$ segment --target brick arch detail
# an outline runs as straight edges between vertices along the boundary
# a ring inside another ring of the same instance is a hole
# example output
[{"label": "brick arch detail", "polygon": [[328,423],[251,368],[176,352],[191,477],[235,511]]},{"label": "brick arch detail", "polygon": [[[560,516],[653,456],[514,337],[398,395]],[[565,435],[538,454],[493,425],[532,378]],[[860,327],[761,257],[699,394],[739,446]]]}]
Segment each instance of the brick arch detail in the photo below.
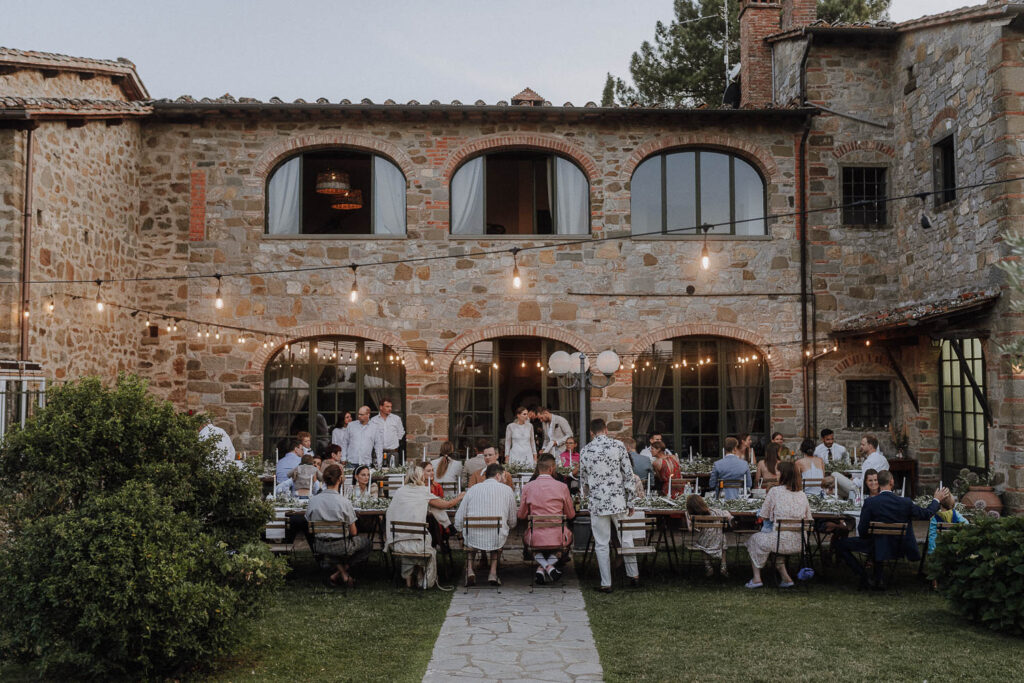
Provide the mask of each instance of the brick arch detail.
[{"label": "brick arch detail", "polygon": [[376,137],[354,133],[316,133],[298,135],[276,142],[265,149],[253,166],[252,176],[262,181],[266,179],[272,169],[282,160],[300,151],[320,149],[332,147],[347,147],[380,154],[388,158],[398,165],[407,180],[413,175],[415,167],[408,155],[401,149]]},{"label": "brick arch detail", "polygon": [[443,179],[446,183],[450,182],[452,174],[463,161],[484,151],[506,148],[518,148],[525,147],[549,150],[563,155],[573,160],[584,170],[591,184],[600,178],[598,166],[592,157],[579,145],[559,136],[532,132],[508,132],[506,133],[492,134],[470,139],[451,153],[443,171]]},{"label": "brick arch detail", "polygon": [[775,354],[775,358],[767,358],[766,349],[770,346],[770,342],[762,336],[751,333],[748,329],[721,323],[684,323],[660,328],[645,335],[636,341],[630,349],[629,354],[635,357],[657,342],[678,337],[699,336],[721,337],[740,341],[755,346],[767,362],[770,370],[777,370],[781,354]]},{"label": "brick arch detail", "polygon": [[248,367],[265,372],[268,361],[286,344],[308,338],[332,336],[343,336],[356,337],[379,342],[393,347],[398,354],[406,361],[407,370],[418,367],[417,354],[401,347],[408,346],[396,335],[386,330],[364,325],[357,326],[340,322],[333,323],[318,323],[288,330],[281,335],[289,340],[283,341],[270,348],[259,347],[250,360]]},{"label": "brick arch detail", "polygon": [[671,148],[696,147],[709,148],[736,154],[753,164],[765,179],[766,184],[778,184],[781,180],[778,167],[772,155],[762,147],[742,138],[723,135],[685,134],[660,137],[648,140],[637,146],[629,157],[621,166],[620,177],[623,182],[629,182],[637,166],[644,160],[654,154]]},{"label": "brick arch detail", "polygon": [[932,121],[929,127],[928,134],[929,138],[933,136],[937,128],[944,120],[949,119],[958,120],[958,110],[955,108],[950,106],[946,106],[938,112]]},{"label": "brick arch detail", "polygon": [[875,152],[882,154],[892,159],[895,159],[895,151],[893,147],[884,143],[875,141],[855,141],[839,145],[835,148],[834,157],[837,159],[852,152],[861,150]]},{"label": "brick arch detail", "polygon": [[892,374],[891,367],[888,359],[884,354],[876,352],[872,352],[864,350],[853,353],[846,356],[835,364],[832,371],[836,375],[840,375],[851,368],[865,364],[878,366]]},{"label": "brick arch detail", "polygon": [[442,353],[445,358],[442,363],[447,362],[447,366],[440,369],[444,372],[448,372],[457,355],[464,349],[475,343],[500,337],[541,337],[563,342],[592,357],[595,353],[591,344],[584,338],[567,331],[563,328],[545,325],[511,324],[495,324],[472,330],[461,335],[449,342]]}]

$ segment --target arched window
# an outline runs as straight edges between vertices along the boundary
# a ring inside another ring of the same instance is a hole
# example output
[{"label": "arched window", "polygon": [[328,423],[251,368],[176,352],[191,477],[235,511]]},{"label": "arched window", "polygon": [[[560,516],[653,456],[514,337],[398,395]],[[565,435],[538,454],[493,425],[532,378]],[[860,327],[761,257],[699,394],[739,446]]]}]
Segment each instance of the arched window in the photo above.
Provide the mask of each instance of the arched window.
[{"label": "arched window", "polygon": [[268,177],[266,196],[266,234],[271,235],[327,234],[348,235],[406,235],[406,180],[400,169],[392,162],[380,156],[349,149],[327,149],[302,152],[278,164]]},{"label": "arched window", "polygon": [[583,235],[590,232],[589,185],[584,172],[570,160],[549,153],[532,151],[499,151],[478,156],[461,165],[451,179],[451,234],[456,235],[529,235],[538,234]]},{"label": "arched window", "polygon": [[657,342],[638,358],[633,377],[633,408],[634,428],[639,440],[655,432],[660,433],[666,445],[676,453],[688,454],[691,446],[694,454],[718,457],[726,436],[747,433],[763,439],[769,428],[768,378],[767,365],[756,348],[739,341],[713,337],[681,337]]},{"label": "arched window", "polygon": [[749,163],[736,155],[708,149],[688,149],[680,151],[661,153],[646,159],[636,168],[631,181],[631,201],[632,235],[674,234],[683,235],[702,235],[696,228],[704,224],[712,224],[709,234],[746,236],[767,234],[765,183],[759,172]]},{"label": "arched window", "polygon": [[375,413],[384,398],[391,398],[394,413],[405,418],[405,369],[398,354],[386,345],[373,341],[349,337],[322,337],[292,342],[282,348],[268,363],[265,373],[264,438],[265,453],[271,457],[277,449],[287,448],[286,442],[300,431],[312,433],[314,448],[319,454],[330,445],[331,429],[341,421],[347,411],[352,412],[354,417],[360,406],[367,405]]}]

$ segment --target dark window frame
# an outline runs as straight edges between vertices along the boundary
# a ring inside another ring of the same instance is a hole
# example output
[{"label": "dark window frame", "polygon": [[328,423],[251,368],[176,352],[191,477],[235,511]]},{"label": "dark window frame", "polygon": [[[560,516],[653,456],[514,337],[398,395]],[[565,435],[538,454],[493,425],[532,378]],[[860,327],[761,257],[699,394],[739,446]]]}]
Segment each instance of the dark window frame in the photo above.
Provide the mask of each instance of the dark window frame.
[{"label": "dark window frame", "polygon": [[[964,467],[980,472],[987,470],[991,462],[988,438],[988,429],[983,410],[974,395],[972,386],[960,367],[959,360],[949,340],[941,340],[939,348],[939,398],[940,420],[939,426],[940,459],[945,481],[952,481],[951,476]],[[980,388],[985,391],[986,384],[985,380],[986,366],[982,340],[977,338],[961,339],[965,359],[971,366],[972,373]],[[973,422],[974,437],[969,437],[968,419]],[[983,463],[977,464],[977,451],[980,447]],[[975,458],[971,457],[971,448],[975,450]],[[947,377],[954,381],[947,382]],[[981,434],[978,438],[979,427]]]},{"label": "dark window frame", "polygon": [[[729,236],[739,238],[757,238],[769,235],[768,224],[768,184],[760,169],[744,156],[731,151],[716,148],[702,147],[686,147],[664,150],[643,159],[634,170],[630,180],[631,196],[630,202],[631,232],[633,237],[670,236],[703,236],[703,232],[695,228],[703,224],[702,216],[701,153],[722,155],[728,158],[729,168],[729,233],[709,232],[708,235]],[[694,186],[693,186],[695,226],[673,226],[673,232],[669,232],[668,217],[667,156],[682,153],[694,153]],[[651,232],[637,233],[632,230],[632,184],[638,168],[655,159],[660,159],[660,174],[661,228],[659,232]],[[747,164],[756,174],[762,184],[762,232],[754,234],[737,234],[736,229],[736,175],[735,164],[737,160]],[[678,230],[692,227],[694,230]]]},{"label": "dark window frame", "polygon": [[[328,147],[303,149],[278,161],[267,175],[264,184],[263,236],[271,236],[269,232],[269,203],[270,197],[269,188],[271,180],[281,167],[296,158],[300,158],[298,183],[299,189],[299,233],[286,233],[272,236],[285,238],[333,237],[341,239],[371,237],[406,238],[408,234],[408,180],[401,168],[394,160],[384,155],[362,149],[339,146]],[[353,156],[366,156],[370,163],[368,190],[363,193],[364,202],[368,202],[370,214],[368,223],[370,231],[365,233],[323,233],[305,232],[305,209],[302,190],[306,179],[306,154],[321,154],[334,151]],[[380,158],[391,164],[401,173],[405,182],[405,202],[406,214],[403,221],[404,232],[400,235],[381,235],[373,232],[376,220],[375,165]]]},{"label": "dark window frame", "polygon": [[[887,197],[889,178],[889,167],[884,165],[852,164],[842,166],[840,179],[842,194],[842,220],[844,226],[859,226],[884,227],[889,225],[886,197]],[[881,179],[866,177],[873,171],[881,174]],[[869,202],[852,207],[856,202]],[[860,178],[848,177],[860,174]]]},{"label": "dark window frame", "polygon": [[[593,235],[593,216],[589,208],[591,204],[591,181],[583,167],[573,158],[550,150],[526,147],[502,147],[504,148],[489,149],[462,160],[450,175],[449,182],[449,193],[454,179],[466,164],[477,159],[483,158],[482,177],[482,214],[483,218],[482,233],[452,234],[453,216],[453,203],[449,195],[448,235],[457,239],[504,238],[513,238],[529,239],[539,237],[545,238],[554,237],[573,237],[578,238]],[[588,209],[587,214],[587,232],[582,234],[561,234],[557,232],[557,199],[558,194],[557,173],[552,172],[550,180],[551,184],[551,192],[548,200],[550,208],[552,229],[551,233],[537,233],[536,198],[536,179],[533,184],[533,233],[519,233],[491,234],[487,233],[487,164],[487,157],[515,153],[533,154],[543,158],[560,158],[573,164],[583,176],[587,184],[586,197]]]},{"label": "dark window frame", "polygon": [[932,147],[933,159],[933,174],[934,204],[936,208],[948,205],[956,200],[956,141],[955,130],[936,142]]},{"label": "dark window frame", "polygon": [[[844,389],[847,419],[846,423],[847,429],[856,430],[871,430],[888,429],[893,419],[893,393],[891,379],[846,379]],[[876,397],[883,392],[885,397],[882,401]],[[864,419],[855,420],[859,417]]]}]

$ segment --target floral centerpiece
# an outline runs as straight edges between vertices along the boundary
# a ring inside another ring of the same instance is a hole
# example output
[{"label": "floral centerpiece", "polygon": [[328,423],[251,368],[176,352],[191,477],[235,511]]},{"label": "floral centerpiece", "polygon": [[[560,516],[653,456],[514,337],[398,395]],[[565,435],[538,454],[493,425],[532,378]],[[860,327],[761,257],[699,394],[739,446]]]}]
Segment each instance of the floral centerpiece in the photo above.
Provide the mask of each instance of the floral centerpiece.
[{"label": "floral centerpiece", "polygon": [[826,474],[831,474],[837,472],[843,472],[860,469],[847,456],[839,460],[832,460],[824,464]]},{"label": "floral centerpiece", "polygon": [[696,457],[691,460],[687,457],[679,457],[682,474],[710,474],[714,464],[713,458],[700,457]]},{"label": "floral centerpiece", "polygon": [[525,474],[532,474],[534,470],[533,466],[520,463],[511,462],[504,465],[506,471],[513,475],[513,476]]},{"label": "floral centerpiece", "polygon": [[704,496],[705,501],[710,508],[724,510],[731,512],[742,512],[759,511],[763,501],[759,499],[752,499],[738,498],[730,500],[722,498],[716,498],[712,492]]},{"label": "floral centerpiece", "polygon": [[677,509],[686,504],[680,499],[669,499],[665,497],[652,496],[648,497],[638,498],[634,500],[633,505],[635,509],[649,510],[656,509]]},{"label": "floral centerpiece", "polygon": [[407,471],[407,467],[403,466],[397,466],[395,467],[384,467],[373,471],[373,479],[377,480],[386,478],[392,475],[404,475]]},{"label": "floral centerpiece", "polygon": [[363,499],[353,501],[354,507],[358,510],[387,510],[391,499],[386,497],[375,497],[371,498]]},{"label": "floral centerpiece", "polygon": [[275,508],[296,509],[305,509],[308,505],[308,499],[302,499],[284,494],[278,494],[275,496],[268,496],[267,500],[271,502]]},{"label": "floral centerpiece", "polygon": [[807,497],[812,511],[816,512],[844,514],[858,509],[854,501],[836,499],[836,498],[813,495]]}]

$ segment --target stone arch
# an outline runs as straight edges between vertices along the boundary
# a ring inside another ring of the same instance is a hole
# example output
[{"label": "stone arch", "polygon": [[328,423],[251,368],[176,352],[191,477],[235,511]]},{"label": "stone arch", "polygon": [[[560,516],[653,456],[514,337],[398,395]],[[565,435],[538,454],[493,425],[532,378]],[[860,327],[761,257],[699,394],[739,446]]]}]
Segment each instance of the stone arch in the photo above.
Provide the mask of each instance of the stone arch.
[{"label": "stone arch", "polygon": [[567,331],[563,328],[545,325],[534,325],[496,324],[474,329],[464,333],[449,342],[442,353],[443,357],[440,371],[447,373],[459,352],[471,345],[478,342],[500,337],[541,337],[563,342],[581,351],[589,356],[594,356],[595,352],[591,344],[584,338]]},{"label": "stone arch", "polygon": [[648,157],[659,152],[675,148],[695,147],[708,148],[737,155],[749,162],[760,172],[767,185],[780,183],[779,169],[772,155],[762,147],[742,138],[724,135],[710,135],[702,133],[689,133],[655,138],[639,144],[620,168],[620,178],[623,183],[629,182],[637,166]]},{"label": "stone arch", "polygon": [[895,151],[892,146],[881,142],[873,141],[854,141],[838,145],[835,149],[834,158],[839,159],[846,155],[856,151],[881,154],[891,159],[895,159]]},{"label": "stone arch", "polygon": [[837,376],[841,375],[852,368],[865,365],[869,365],[873,366],[883,374],[892,375],[893,373],[891,365],[886,355],[882,353],[869,351],[865,349],[848,354],[833,365],[832,372]]},{"label": "stone arch", "polygon": [[403,348],[404,342],[396,335],[388,331],[365,325],[355,325],[339,322],[328,322],[308,325],[284,331],[280,336],[287,338],[287,341],[283,341],[269,348],[260,346],[249,361],[248,369],[259,369],[260,373],[265,373],[270,359],[286,344],[303,339],[330,336],[351,336],[376,341],[393,347],[406,363],[407,369],[419,366],[417,354],[407,348]]},{"label": "stone arch", "polygon": [[454,172],[462,162],[482,152],[507,148],[531,148],[547,150],[563,155],[571,159],[581,167],[587,176],[593,192],[593,183],[600,178],[598,166],[591,156],[578,145],[559,136],[533,132],[509,132],[482,136],[469,140],[450,154],[443,172],[443,182],[449,183]]},{"label": "stone arch", "polygon": [[645,335],[636,341],[629,350],[629,356],[636,356],[657,342],[678,337],[697,336],[708,336],[728,338],[744,342],[756,347],[761,353],[762,357],[767,363],[770,371],[778,370],[781,354],[777,354],[772,358],[768,358],[766,351],[771,345],[769,341],[762,336],[751,333],[748,329],[721,323],[683,323],[659,328]]},{"label": "stone arch", "polygon": [[931,123],[928,130],[928,134],[929,138],[934,137],[938,128],[942,122],[948,119],[955,121],[958,119],[958,110],[955,108],[950,106],[946,106],[936,114]]},{"label": "stone arch", "polygon": [[354,133],[313,133],[294,136],[274,143],[264,150],[253,166],[252,177],[261,183],[265,182],[270,172],[280,161],[300,151],[337,147],[347,147],[381,155],[390,159],[401,169],[407,181],[412,177],[415,167],[408,155],[398,147],[376,137]]}]

